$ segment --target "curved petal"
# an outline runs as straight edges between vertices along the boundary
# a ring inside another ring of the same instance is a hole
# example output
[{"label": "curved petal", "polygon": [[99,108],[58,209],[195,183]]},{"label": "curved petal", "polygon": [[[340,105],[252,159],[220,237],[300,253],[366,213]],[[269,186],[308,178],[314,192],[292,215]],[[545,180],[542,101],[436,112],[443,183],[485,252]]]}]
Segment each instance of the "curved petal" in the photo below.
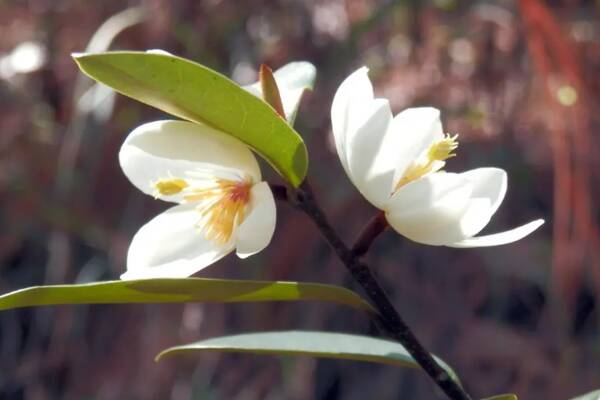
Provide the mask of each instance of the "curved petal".
[{"label": "curved petal", "polygon": [[397,182],[404,175],[406,168],[424,152],[428,149],[431,144],[443,138],[443,132],[439,110],[431,107],[421,107],[417,108],[409,108],[396,115],[393,120],[390,127],[390,134],[399,136],[401,145],[395,149],[396,155],[395,173],[394,182]]},{"label": "curved petal", "polygon": [[392,118],[389,102],[384,99],[373,99],[373,89],[367,74],[368,70],[363,67],[349,76],[340,86],[336,94],[332,108],[332,125],[337,150],[343,165],[350,179],[368,201],[379,208],[383,208],[389,199],[391,193],[395,167],[397,160],[397,149],[401,147],[400,136],[391,134],[389,129]]},{"label": "curved petal", "polygon": [[472,197],[477,198],[486,198],[490,200],[491,204],[491,210],[492,214],[495,213],[502,202],[505,196],[507,189],[507,174],[503,169],[491,167],[485,167],[467,171],[460,174],[462,177],[473,183],[473,192]]},{"label": "curved petal", "polygon": [[457,207],[464,208],[470,199],[473,189],[472,184],[459,174],[453,173],[439,172],[427,175],[415,181],[409,183],[403,186],[393,194],[385,209],[386,212],[392,215],[422,211],[426,211],[436,205],[453,202]]},{"label": "curved petal", "polygon": [[494,234],[464,239],[451,244],[446,245],[450,247],[462,248],[483,247],[502,245],[514,242],[525,237],[534,231],[545,222],[543,219],[538,219],[513,229],[506,231]]},{"label": "curved petal", "polygon": [[472,199],[470,209],[464,216],[461,222],[461,225],[466,237],[470,237],[475,235],[481,231],[489,222],[491,218],[502,202],[505,196],[507,188],[507,175],[505,171],[499,168],[478,168],[459,174],[462,178],[466,179],[473,184]]},{"label": "curved petal", "polygon": [[195,224],[200,217],[193,205],[186,204],[175,206],[158,215],[142,227],[135,235],[129,247],[127,259],[127,270],[120,279],[169,278],[178,278],[187,277],[219,260],[234,249],[233,240],[221,245],[215,242],[206,240]]},{"label": "curved petal", "polygon": [[[242,176],[249,175],[256,183],[262,179],[257,161],[249,149],[242,142],[206,125],[184,121],[167,120],[148,123],[140,126],[129,134],[122,146],[119,153],[120,164],[125,174],[133,184],[146,194],[155,195],[155,190],[151,183],[160,179],[173,178],[188,178],[190,173],[217,173],[222,170],[223,178],[231,179],[232,175]],[[166,198],[165,200],[179,201],[175,198]]]},{"label": "curved petal", "polygon": [[389,148],[390,144],[387,135],[392,116],[387,100],[375,99],[368,105],[371,109],[369,117],[356,130],[352,135],[347,137],[347,152],[348,168],[350,179],[367,200],[377,207],[382,209],[389,200],[393,181],[395,157],[389,157]]},{"label": "curved petal", "polygon": [[250,195],[251,201],[249,205],[250,210],[243,222],[237,227],[236,254],[241,258],[245,258],[263,250],[270,242],[274,232],[276,221],[276,207],[272,192],[266,182],[260,182],[252,187]]},{"label": "curved petal", "polygon": [[416,242],[432,245],[442,245],[455,242],[464,239],[464,234],[461,228],[461,220],[470,205],[472,189],[472,184],[457,174],[449,173],[435,173],[403,186],[392,198],[386,209],[386,217],[392,228],[402,235]]},{"label": "curved petal", "polygon": [[372,111],[372,107],[364,107],[365,104],[369,104],[373,99],[373,89],[370,81],[367,75],[368,71],[367,67],[362,67],[353,73],[344,80],[336,92],[333,101],[331,111],[332,129],[337,152],[343,167],[349,176],[347,148],[347,137],[360,123],[368,119],[369,115],[363,115],[368,111]]}]

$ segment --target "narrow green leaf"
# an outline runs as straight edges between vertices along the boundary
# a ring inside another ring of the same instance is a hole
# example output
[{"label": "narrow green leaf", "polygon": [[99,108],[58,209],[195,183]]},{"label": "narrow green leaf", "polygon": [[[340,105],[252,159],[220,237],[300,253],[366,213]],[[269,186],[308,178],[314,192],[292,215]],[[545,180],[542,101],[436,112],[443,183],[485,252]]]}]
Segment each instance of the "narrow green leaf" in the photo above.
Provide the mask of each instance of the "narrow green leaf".
[{"label": "narrow green leaf", "polygon": [[77,54],[73,56],[81,70],[92,78],[127,96],[181,118],[196,122],[205,123],[240,139],[268,161],[278,172],[294,186],[298,187],[305,177],[308,164],[308,157],[303,140],[289,124],[279,116],[273,108],[226,77],[206,67],[186,59],[165,53],[125,52],[107,52],[92,54]]},{"label": "narrow green leaf", "polygon": [[483,399],[481,400],[518,400],[517,396],[514,394],[499,394],[501,395],[497,395]]},{"label": "narrow green leaf", "polygon": [[573,400],[600,400],[600,390],[597,390],[592,392],[570,399]]},{"label": "narrow green leaf", "polygon": [[[350,334],[312,331],[280,331],[243,334],[219,337],[204,340],[189,344],[168,348],[157,355],[155,360],[159,361],[163,358],[171,355],[210,351],[215,352],[236,352],[279,355],[299,355],[372,362],[404,367],[420,368],[403,346],[396,342],[370,337]],[[456,380],[456,374],[444,362],[438,359],[443,368]]]},{"label": "narrow green leaf", "polygon": [[195,278],[183,279],[152,279],[124,281],[111,281],[81,284],[30,287],[5,294],[0,296],[0,310],[37,306],[69,304],[107,304],[130,303],[171,303],[194,302],[222,302],[226,303],[276,301],[325,301],[349,306],[367,312],[376,313],[372,306],[355,293],[345,288],[330,285],[311,283],[234,280]]}]

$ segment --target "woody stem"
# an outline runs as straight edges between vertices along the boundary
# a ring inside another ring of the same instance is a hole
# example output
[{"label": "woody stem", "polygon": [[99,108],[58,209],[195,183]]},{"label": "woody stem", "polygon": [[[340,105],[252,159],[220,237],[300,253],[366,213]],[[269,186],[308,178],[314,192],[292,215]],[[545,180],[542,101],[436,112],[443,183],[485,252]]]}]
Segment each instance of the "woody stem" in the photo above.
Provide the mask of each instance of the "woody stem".
[{"label": "woody stem", "polygon": [[348,248],[330,224],[326,216],[320,208],[308,183],[306,181],[297,189],[272,186],[274,196],[279,199],[286,200],[302,211],[312,220],[331,247],[353,277],[362,287],[379,313],[379,325],[383,327],[388,335],[403,345],[413,358],[447,396],[451,400],[472,400],[469,395],[447,372],[424,347],[401,317],[372,273],[368,265],[359,258],[366,253],[373,241],[386,227],[382,220],[383,216],[376,216],[374,221],[362,232],[352,250]]}]

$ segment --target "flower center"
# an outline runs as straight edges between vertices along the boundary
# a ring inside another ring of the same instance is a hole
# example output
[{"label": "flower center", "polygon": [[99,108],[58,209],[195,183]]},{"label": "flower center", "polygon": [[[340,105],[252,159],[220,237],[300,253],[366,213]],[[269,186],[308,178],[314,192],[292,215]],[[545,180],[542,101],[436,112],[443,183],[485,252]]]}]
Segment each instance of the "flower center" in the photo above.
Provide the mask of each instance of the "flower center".
[{"label": "flower center", "polygon": [[453,136],[446,134],[443,138],[436,142],[432,143],[427,150],[408,166],[404,174],[400,179],[395,186],[394,193],[401,187],[426,175],[441,170],[445,165],[446,160],[457,155],[453,152],[458,147],[457,134]]},{"label": "flower center", "polygon": [[206,239],[222,244],[226,243],[230,240],[236,226],[242,223],[245,217],[246,207],[250,200],[250,191],[252,184],[250,179],[235,180],[221,179],[216,179],[208,185],[202,186],[191,186],[186,180],[179,178],[159,179],[153,186],[158,194],[168,196],[183,193],[183,203],[197,203],[195,209],[201,215],[195,226],[204,234]]}]

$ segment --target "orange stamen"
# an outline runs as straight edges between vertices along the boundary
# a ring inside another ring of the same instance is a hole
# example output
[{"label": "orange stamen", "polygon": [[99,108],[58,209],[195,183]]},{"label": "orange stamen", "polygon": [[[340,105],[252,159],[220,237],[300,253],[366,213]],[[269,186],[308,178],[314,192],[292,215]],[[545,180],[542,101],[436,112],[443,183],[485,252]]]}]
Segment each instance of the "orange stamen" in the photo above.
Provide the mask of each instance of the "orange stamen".
[{"label": "orange stamen", "polygon": [[230,240],[236,226],[242,223],[245,217],[246,207],[250,200],[250,196],[251,182],[245,180],[241,181],[237,181],[222,179],[217,179],[214,186],[200,189],[190,189],[191,193],[184,196],[184,200],[188,202],[203,202],[196,207],[202,218],[197,225],[204,233],[206,239],[222,244],[226,243]]}]

